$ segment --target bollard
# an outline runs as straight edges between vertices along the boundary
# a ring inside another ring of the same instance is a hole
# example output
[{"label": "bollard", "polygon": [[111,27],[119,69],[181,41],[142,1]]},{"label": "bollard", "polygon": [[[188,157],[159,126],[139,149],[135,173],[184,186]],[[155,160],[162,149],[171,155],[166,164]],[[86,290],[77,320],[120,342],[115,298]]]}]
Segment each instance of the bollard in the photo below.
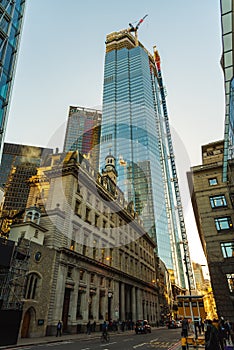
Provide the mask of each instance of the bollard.
[{"label": "bollard", "polygon": [[186,350],[187,348],[187,341],[186,337],[182,337],[181,340],[181,342],[182,350]]}]

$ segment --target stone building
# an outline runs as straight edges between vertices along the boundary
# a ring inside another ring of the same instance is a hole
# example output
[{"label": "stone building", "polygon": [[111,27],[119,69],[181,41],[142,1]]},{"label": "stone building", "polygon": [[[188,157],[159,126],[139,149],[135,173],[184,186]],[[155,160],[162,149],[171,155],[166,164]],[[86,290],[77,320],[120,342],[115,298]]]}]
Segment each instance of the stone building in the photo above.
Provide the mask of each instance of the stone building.
[{"label": "stone building", "polygon": [[156,269],[155,244],[148,234],[144,231],[141,221],[133,210],[132,204],[125,201],[123,194],[116,185],[115,158],[110,155],[106,157],[106,166],[102,175],[92,169],[88,162],[77,151],[64,154],[54,154],[44,167],[38,169],[38,174],[31,178],[31,185],[24,222],[12,225],[9,238],[17,242],[19,238],[30,241],[31,250],[29,267],[24,295],[24,304],[21,328],[21,337],[41,336],[55,334],[56,330],[56,325],[59,319],[63,321],[63,331],[73,333],[83,331],[88,321],[96,322],[97,327],[105,320],[128,320],[147,319],[154,325],[160,320],[159,291],[156,281]]},{"label": "stone building", "polygon": [[234,203],[234,185],[233,176],[234,164],[232,159],[228,163],[228,174],[227,172],[228,181],[223,182],[223,161],[224,141],[218,141],[202,146],[202,164],[197,166],[192,167],[188,177],[194,213],[201,242],[208,264],[212,287],[216,304],[218,316],[234,322],[234,248],[233,231],[234,213],[233,209]]}]

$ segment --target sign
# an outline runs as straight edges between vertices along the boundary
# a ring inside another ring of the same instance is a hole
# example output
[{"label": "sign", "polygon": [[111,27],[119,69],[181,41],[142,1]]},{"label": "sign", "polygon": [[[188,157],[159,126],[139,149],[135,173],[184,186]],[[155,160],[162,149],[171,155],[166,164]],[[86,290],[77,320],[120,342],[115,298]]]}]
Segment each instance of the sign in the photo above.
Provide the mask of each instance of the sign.
[{"label": "sign", "polygon": [[38,324],[39,326],[44,325],[44,319],[38,319]]}]

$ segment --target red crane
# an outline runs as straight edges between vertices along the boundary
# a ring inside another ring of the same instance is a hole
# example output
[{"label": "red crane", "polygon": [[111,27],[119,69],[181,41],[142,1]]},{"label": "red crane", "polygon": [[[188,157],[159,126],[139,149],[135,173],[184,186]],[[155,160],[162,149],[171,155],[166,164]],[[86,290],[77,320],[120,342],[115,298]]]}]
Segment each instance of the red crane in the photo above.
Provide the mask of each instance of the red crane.
[{"label": "red crane", "polygon": [[138,45],[138,36],[137,32],[139,27],[144,20],[148,15],[147,13],[143,18],[139,20],[139,21],[135,27],[130,23],[129,24],[130,28],[127,30],[130,32],[134,32],[135,34],[135,43],[137,47]]}]

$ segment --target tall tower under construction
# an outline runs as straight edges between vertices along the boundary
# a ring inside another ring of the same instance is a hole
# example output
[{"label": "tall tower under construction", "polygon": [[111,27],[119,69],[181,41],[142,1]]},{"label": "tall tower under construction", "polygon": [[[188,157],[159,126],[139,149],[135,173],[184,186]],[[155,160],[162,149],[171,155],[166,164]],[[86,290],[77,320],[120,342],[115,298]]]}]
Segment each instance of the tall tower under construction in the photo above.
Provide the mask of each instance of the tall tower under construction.
[{"label": "tall tower under construction", "polygon": [[[153,56],[137,39],[137,30],[142,19],[135,28],[131,24],[129,29],[107,35],[106,40],[106,47],[103,94],[103,109],[100,150],[100,168],[103,168],[106,155],[110,152],[116,159],[116,166],[118,174],[118,185],[122,190],[128,200],[133,202],[135,209],[142,218],[146,230],[156,242],[158,255],[165,263],[168,269],[172,271],[175,277],[175,282],[182,287],[186,287],[185,271],[192,278],[192,272],[183,217],[182,208],[175,165],[164,91],[161,72],[159,56],[156,49]],[[130,33],[135,31],[135,36]],[[186,264],[182,261],[185,257]]]}]

